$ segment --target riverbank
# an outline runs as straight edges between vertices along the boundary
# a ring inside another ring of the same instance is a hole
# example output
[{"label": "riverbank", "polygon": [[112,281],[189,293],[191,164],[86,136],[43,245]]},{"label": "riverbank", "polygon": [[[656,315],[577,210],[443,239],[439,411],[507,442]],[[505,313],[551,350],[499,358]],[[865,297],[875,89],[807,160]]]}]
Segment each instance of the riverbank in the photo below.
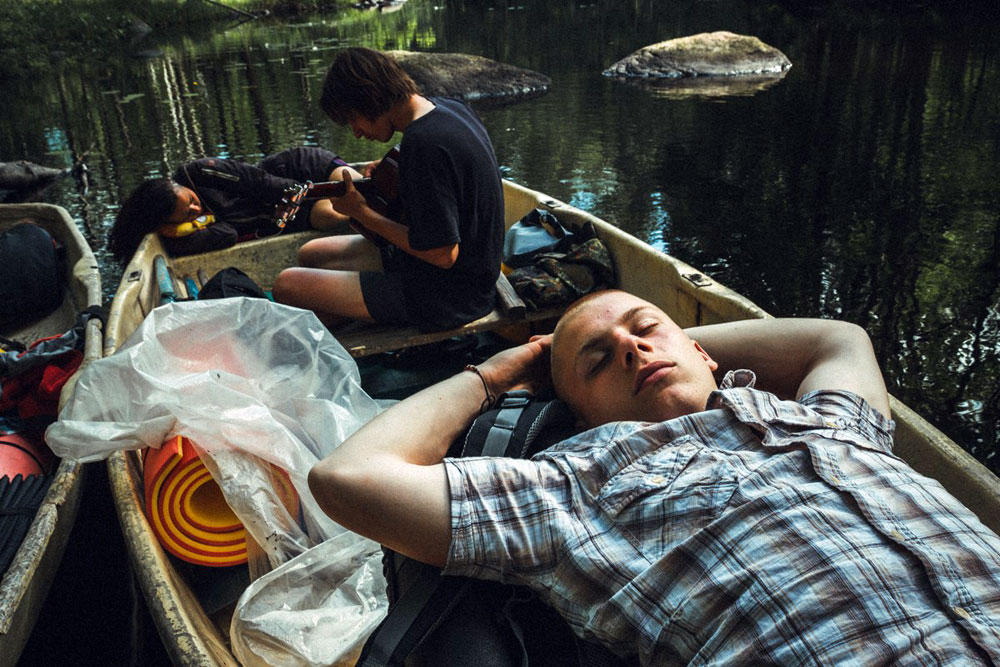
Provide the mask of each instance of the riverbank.
[{"label": "riverbank", "polygon": [[207,28],[271,16],[285,17],[322,11],[336,11],[350,7],[354,0],[152,0],[138,4],[130,0],[80,0],[70,3],[53,0],[24,0],[0,3],[0,34],[5,35],[0,51],[0,74],[7,76],[30,75],[41,67],[47,68],[56,63],[102,58],[121,51],[141,54],[147,41],[158,32],[200,24]]}]

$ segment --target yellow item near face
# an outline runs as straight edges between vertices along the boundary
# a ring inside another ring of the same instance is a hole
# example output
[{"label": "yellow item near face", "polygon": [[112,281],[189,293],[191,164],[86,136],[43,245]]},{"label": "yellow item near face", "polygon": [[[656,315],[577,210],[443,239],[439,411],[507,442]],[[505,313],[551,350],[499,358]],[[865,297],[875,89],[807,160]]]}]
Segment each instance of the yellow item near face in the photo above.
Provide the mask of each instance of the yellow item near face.
[{"label": "yellow item near face", "polygon": [[163,225],[158,229],[158,233],[163,236],[171,238],[177,238],[187,236],[207,227],[215,222],[214,216],[210,214],[205,214],[194,219],[196,220],[179,223],[168,223]]}]

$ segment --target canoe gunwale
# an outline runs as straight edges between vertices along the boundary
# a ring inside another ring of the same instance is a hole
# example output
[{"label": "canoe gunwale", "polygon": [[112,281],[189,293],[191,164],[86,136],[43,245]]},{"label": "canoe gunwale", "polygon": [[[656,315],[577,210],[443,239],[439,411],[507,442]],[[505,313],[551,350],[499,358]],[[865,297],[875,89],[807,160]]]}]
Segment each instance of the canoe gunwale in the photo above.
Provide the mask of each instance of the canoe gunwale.
[{"label": "canoe gunwale", "polygon": [[[0,665],[14,664],[20,655],[41,610],[69,539],[81,500],[85,469],[77,463],[61,460],[30,527],[0,583]],[[102,303],[100,274],[96,258],[76,224],[64,208],[48,204],[0,205],[0,230],[22,220],[31,220],[46,229],[63,244],[66,252],[66,290],[63,304],[55,314],[43,318],[44,326],[57,325],[62,330],[49,330],[45,335],[62,333],[73,325],[76,313]],[[82,369],[101,356],[103,332],[101,322],[94,317],[85,327],[84,356],[80,366],[67,382],[60,395],[59,408],[67,401]]]},{"label": "canoe gunwale", "polygon": [[[165,551],[160,546],[144,513],[138,458],[134,452],[115,452],[109,458],[107,464],[113,499],[122,531],[126,541],[134,575],[139,584],[163,645],[174,665],[197,666],[235,666],[239,664],[229,651],[221,634],[206,615],[188,586],[176,573]],[[142,544],[145,548],[132,548],[137,544]],[[181,599],[188,604],[176,604]]]},{"label": "canoe gunwale", "polygon": [[[160,638],[173,664],[189,666],[237,665],[218,629],[208,618],[185,582],[176,572],[158,541],[144,512],[144,494],[141,487],[141,462],[135,451],[111,453],[107,461],[107,469],[113,501],[126,544],[133,574],[141,589]],[[125,343],[132,332],[158,302],[159,294],[152,265],[154,256],[167,256],[162,243],[154,233],[145,237],[125,270],[109,312],[107,333],[104,339],[103,354],[110,357]],[[225,250],[198,256],[225,256]]]}]

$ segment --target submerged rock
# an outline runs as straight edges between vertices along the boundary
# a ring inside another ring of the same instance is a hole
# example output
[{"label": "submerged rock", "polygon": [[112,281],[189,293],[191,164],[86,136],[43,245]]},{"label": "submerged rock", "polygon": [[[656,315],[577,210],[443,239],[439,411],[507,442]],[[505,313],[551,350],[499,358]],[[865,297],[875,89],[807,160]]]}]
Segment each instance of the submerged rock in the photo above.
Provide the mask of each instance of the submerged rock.
[{"label": "submerged rock", "polygon": [[673,78],[711,76],[732,77],[750,75],[762,75],[783,76],[792,65],[787,57],[777,49],[764,43],[755,37],[720,31],[711,33],[704,33],[670,40],[644,47],[617,62],[603,72],[604,76],[656,78]]},{"label": "submerged rock", "polygon": [[546,91],[551,86],[551,79],[543,74],[478,56],[456,53],[427,53],[404,51],[388,51],[414,80],[424,95],[455,97],[469,101],[478,99],[517,98]]},{"label": "submerged rock", "polygon": [[14,162],[0,162],[0,189],[13,190],[17,191],[40,187],[49,183],[61,176],[68,174],[70,170],[49,168],[27,161],[22,160]]}]

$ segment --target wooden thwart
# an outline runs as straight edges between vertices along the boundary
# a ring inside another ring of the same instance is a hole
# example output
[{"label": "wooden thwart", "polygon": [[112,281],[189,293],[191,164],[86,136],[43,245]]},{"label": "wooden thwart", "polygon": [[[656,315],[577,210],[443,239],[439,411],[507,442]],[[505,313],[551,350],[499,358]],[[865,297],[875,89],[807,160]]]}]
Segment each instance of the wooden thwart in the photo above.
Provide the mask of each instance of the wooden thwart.
[{"label": "wooden thwart", "polygon": [[565,309],[564,306],[540,311],[528,311],[522,318],[513,318],[503,314],[500,308],[496,308],[486,316],[457,328],[438,332],[424,333],[413,327],[402,327],[353,323],[333,332],[338,340],[353,357],[357,358],[379,353],[427,344],[453,337],[494,330],[509,326],[527,322],[535,322],[558,317]]},{"label": "wooden thwart", "polygon": [[457,328],[443,331],[427,333],[421,332],[416,328],[387,325],[352,323],[333,332],[338,340],[353,357],[362,357],[374,354],[427,344],[453,337],[493,330],[521,323],[539,321],[557,317],[565,310],[565,306],[538,311],[528,311],[527,306],[517,294],[505,275],[501,273],[497,280],[497,307],[486,316]]},{"label": "wooden thwart", "polygon": [[[421,332],[416,327],[355,322],[348,323],[333,331],[334,336],[355,358],[427,344],[454,337],[499,329],[520,323],[535,322],[558,317],[565,309],[566,305],[539,311],[529,311],[525,303],[517,294],[505,275],[500,273],[496,282],[497,305],[492,312],[482,318],[453,329],[428,333]],[[167,302],[173,300],[177,295],[191,297],[186,279],[179,281],[169,272],[163,257],[158,255],[154,261],[160,282],[161,303],[166,295]],[[197,268],[197,281],[186,275],[199,290],[209,278],[203,268]]]}]

